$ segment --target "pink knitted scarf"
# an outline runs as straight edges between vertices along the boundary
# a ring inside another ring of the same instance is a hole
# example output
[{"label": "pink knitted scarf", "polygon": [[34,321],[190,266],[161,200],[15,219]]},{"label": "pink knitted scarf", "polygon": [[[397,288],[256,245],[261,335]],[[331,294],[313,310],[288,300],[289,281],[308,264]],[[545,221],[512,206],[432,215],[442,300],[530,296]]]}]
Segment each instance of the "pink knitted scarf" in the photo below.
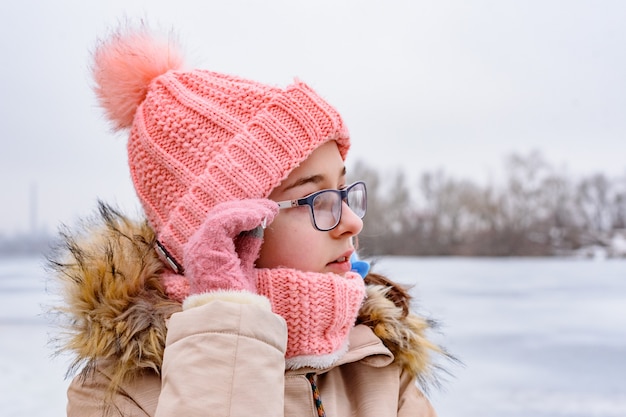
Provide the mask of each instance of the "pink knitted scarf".
[{"label": "pink knitted scarf", "polygon": [[259,269],[257,283],[258,293],[267,297],[272,305],[272,310],[286,320],[288,329],[288,339],[286,357],[288,370],[306,367],[323,368],[331,365],[347,351],[349,330],[353,327],[365,294],[364,280],[359,274],[350,272],[343,276],[331,273],[322,273],[304,272],[292,269],[278,268],[276,269]]}]

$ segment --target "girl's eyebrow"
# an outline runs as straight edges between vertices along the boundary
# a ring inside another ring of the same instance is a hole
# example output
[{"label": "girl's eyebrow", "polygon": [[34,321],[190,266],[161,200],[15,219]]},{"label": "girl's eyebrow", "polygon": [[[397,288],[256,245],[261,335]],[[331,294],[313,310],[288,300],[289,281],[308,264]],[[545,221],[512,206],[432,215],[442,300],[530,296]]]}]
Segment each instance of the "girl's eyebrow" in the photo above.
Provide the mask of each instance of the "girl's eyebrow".
[{"label": "girl's eyebrow", "polygon": [[[282,191],[286,191],[290,189],[310,183],[317,184],[323,182],[325,178],[325,176],[321,174],[317,174],[306,177],[301,178],[297,180],[293,183],[285,187]],[[346,174],[346,168],[347,167],[343,166],[340,172],[340,177],[344,177]]]},{"label": "girl's eyebrow", "polygon": [[325,176],[321,175],[311,175],[313,176],[304,177],[297,180],[293,183],[284,188],[283,191],[285,191],[310,183],[317,184],[323,181]]}]

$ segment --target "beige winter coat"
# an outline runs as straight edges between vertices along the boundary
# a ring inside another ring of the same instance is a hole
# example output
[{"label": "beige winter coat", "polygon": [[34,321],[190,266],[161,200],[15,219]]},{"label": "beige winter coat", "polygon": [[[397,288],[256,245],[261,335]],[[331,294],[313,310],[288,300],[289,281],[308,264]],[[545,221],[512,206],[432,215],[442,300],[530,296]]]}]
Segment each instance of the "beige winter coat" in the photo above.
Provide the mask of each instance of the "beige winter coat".
[{"label": "beige winter coat", "polygon": [[381,286],[367,286],[368,297],[361,310],[359,321],[369,323],[355,325],[350,334],[348,352],[329,369],[304,369],[285,371],[286,325],[281,317],[272,313],[268,299],[255,294],[229,293],[203,295],[187,301],[183,307],[165,296],[159,279],[164,267],[154,251],[154,233],[145,223],[134,223],[103,205],[100,212],[102,220],[88,226],[81,234],[65,235],[65,247],[52,262],[63,285],[65,304],[60,309],[68,318],[68,333],[62,348],[76,353],[75,370],[81,370],[68,389],[68,416],[290,416],[317,416],[311,384],[305,375],[312,373],[319,388],[326,416],[435,416],[434,410],[415,382],[431,378],[430,354],[442,352],[423,337],[430,323],[411,314],[406,315],[385,297],[389,289]]}]

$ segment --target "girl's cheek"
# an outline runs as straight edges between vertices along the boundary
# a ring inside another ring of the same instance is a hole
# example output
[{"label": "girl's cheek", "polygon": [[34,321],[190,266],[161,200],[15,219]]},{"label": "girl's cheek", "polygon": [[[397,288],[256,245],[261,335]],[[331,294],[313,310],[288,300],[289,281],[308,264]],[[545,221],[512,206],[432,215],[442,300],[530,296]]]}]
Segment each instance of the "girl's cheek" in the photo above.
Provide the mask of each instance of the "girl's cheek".
[{"label": "girl's cheek", "polygon": [[308,209],[301,207],[296,208],[285,210],[279,213],[275,219],[275,222],[278,221],[283,233],[290,233],[297,230],[306,230],[307,227],[314,229]]}]

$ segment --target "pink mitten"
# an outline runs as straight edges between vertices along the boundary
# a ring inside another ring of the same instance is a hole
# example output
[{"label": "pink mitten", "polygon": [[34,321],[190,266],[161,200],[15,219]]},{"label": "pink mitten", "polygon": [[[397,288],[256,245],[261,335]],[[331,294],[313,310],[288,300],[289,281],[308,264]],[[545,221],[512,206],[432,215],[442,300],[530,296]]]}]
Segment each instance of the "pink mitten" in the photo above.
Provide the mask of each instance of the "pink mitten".
[{"label": "pink mitten", "polygon": [[189,281],[191,294],[201,293],[219,290],[244,290],[256,293],[256,275],[253,271],[255,261],[258,257],[265,225],[270,223],[278,212],[277,203],[267,199],[250,199],[230,201],[218,204],[207,215],[203,223],[186,244],[184,248],[184,274]]}]

